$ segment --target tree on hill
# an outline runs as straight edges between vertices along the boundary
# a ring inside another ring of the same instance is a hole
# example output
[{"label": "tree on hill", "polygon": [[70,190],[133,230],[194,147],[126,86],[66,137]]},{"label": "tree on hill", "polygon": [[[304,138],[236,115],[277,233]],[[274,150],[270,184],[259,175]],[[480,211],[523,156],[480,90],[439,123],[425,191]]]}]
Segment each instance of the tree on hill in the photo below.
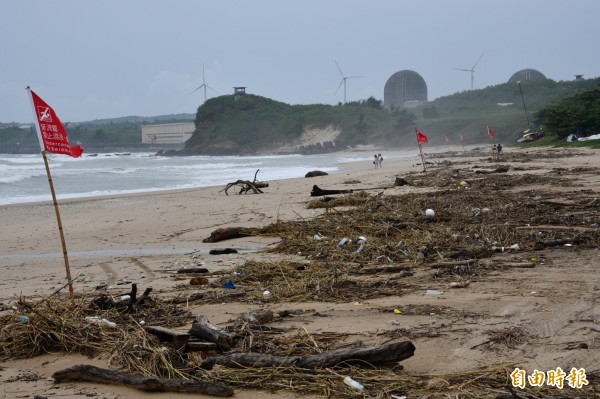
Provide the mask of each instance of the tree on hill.
[{"label": "tree on hill", "polygon": [[596,133],[600,133],[600,89],[591,90],[563,99],[559,104],[547,107],[539,112],[537,116],[543,124],[546,131],[550,133],[555,133],[559,138],[564,138],[573,133],[580,137],[584,137]]}]

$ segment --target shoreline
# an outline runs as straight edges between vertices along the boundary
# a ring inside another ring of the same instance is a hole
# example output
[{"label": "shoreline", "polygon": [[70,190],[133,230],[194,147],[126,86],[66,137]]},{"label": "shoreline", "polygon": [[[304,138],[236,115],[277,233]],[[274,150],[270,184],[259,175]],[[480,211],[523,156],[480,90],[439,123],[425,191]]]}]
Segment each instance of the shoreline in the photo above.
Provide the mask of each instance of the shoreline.
[{"label": "shoreline", "polygon": [[[389,161],[397,159],[402,159],[414,157],[417,162],[420,162],[419,154],[417,149],[412,150],[404,149],[388,149],[372,146],[363,146],[353,149],[349,149],[333,153],[337,157],[354,157],[358,154],[364,155],[365,158],[361,160],[352,160],[320,165],[326,167],[335,167],[339,169],[332,172],[327,172],[331,175],[348,172],[360,172],[369,168],[372,152],[382,152],[386,155],[385,160]],[[227,182],[217,185],[211,185],[180,188],[141,189],[133,192],[120,192],[105,194],[90,194],[86,193],[76,194],[65,194],[69,197],[62,197],[60,192],[57,192],[57,200],[59,204],[82,200],[93,200],[135,196],[139,196],[181,192],[205,189],[211,189],[225,186]],[[52,203],[52,198],[47,199],[0,204],[0,207]],[[436,154],[450,151],[447,146],[436,146],[430,148],[426,153]],[[290,177],[268,180],[273,182],[304,178],[304,176],[294,176]],[[324,158],[331,157],[331,153],[311,155],[317,157]],[[466,148],[478,148],[478,146],[473,145]],[[45,195],[50,196],[49,188],[46,187],[49,192]],[[47,180],[44,172],[44,180]],[[459,149],[452,149],[451,151],[455,151]],[[299,153],[294,155],[301,156]],[[47,185],[47,181],[43,182]]]},{"label": "shoreline", "polygon": [[[181,308],[204,316],[215,326],[227,326],[245,312],[262,309],[303,311],[302,316],[274,324],[292,331],[300,327],[309,337],[330,334],[346,335],[348,342],[378,342],[408,336],[417,348],[414,356],[401,363],[407,375],[441,375],[501,364],[517,365],[527,370],[575,367],[598,373],[596,354],[598,349],[595,317],[600,308],[594,299],[599,289],[600,255],[597,248],[578,248],[574,245],[547,249],[524,248],[495,254],[490,258],[481,258],[482,272],[471,275],[468,288],[449,289],[447,276],[432,278],[428,264],[407,262],[415,276],[396,281],[384,274],[365,277],[374,289],[388,291],[384,296],[367,299],[320,301],[314,297],[286,302],[274,300],[220,301],[202,304],[182,303]],[[262,227],[280,221],[302,221],[326,216],[326,209],[307,209],[313,184],[322,188],[363,190],[373,196],[435,195],[457,189],[440,180],[438,185],[394,186],[395,176],[409,176],[423,182],[429,177],[422,173],[419,156],[394,159],[385,157],[382,169],[373,169],[368,155],[364,161],[340,165],[340,173],[310,178],[302,177],[272,181],[263,194],[223,195],[219,186],[154,193],[66,200],[59,203],[76,295],[86,298],[102,293],[117,296],[127,293],[133,281],[142,288],[151,287],[156,298],[189,297],[209,288],[191,286],[187,280],[177,279],[177,269],[202,266],[215,275],[226,276],[253,260],[258,264],[312,262],[301,253],[285,254],[252,249],[269,247],[280,242],[279,238],[254,236],[213,243],[201,242],[219,227]],[[589,203],[586,196],[597,197],[600,165],[599,151],[586,149],[506,149],[504,162],[492,162],[480,145],[477,151],[443,150],[432,158],[431,176],[442,174],[462,176],[473,182],[525,182],[494,188],[498,194],[528,192],[531,202],[536,195],[555,204],[557,220],[571,209],[569,204]],[[0,300],[6,316],[22,297],[37,301],[61,289],[66,295],[64,266],[52,202],[0,205],[0,218],[4,224],[0,237],[0,261],[3,278],[0,282]],[[53,384],[52,372],[81,362],[107,368],[107,360],[60,353],[2,363],[1,381],[8,391],[31,396],[50,389],[75,399],[101,393],[108,399],[142,399],[148,394],[129,388],[89,383]],[[419,216],[411,213],[399,215],[397,222],[415,222],[406,234],[419,232]],[[492,334],[508,334],[517,331],[522,340],[506,346]],[[511,169],[502,175],[476,175],[472,169],[490,170],[501,165]],[[237,388],[238,397],[260,399],[266,392]],[[207,250],[226,247],[240,249],[239,254],[207,255]],[[35,383],[10,377],[29,372],[41,376]],[[536,268],[512,269],[502,265],[527,263],[536,258]],[[166,393],[155,396],[183,399],[199,396],[191,394]],[[298,397],[286,390],[270,395],[277,399]],[[496,202],[476,206],[502,207],[515,204]],[[551,184],[565,173],[568,177],[563,184]],[[324,245],[335,245],[338,237],[332,235]],[[449,228],[440,217],[438,228]],[[598,221],[592,212],[588,224]],[[522,177],[534,179],[530,187]],[[442,291],[441,295],[429,295],[428,291]],[[155,249],[166,253],[144,253]],[[361,277],[351,276],[355,284]],[[488,227],[482,223],[481,233]]]}]

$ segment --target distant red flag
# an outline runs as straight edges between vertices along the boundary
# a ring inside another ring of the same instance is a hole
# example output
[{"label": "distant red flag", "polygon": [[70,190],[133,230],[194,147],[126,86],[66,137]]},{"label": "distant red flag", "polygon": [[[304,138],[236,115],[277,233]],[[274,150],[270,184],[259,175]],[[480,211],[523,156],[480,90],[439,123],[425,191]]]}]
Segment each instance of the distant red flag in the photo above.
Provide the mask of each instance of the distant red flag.
[{"label": "distant red flag", "polygon": [[42,151],[46,151],[52,153],[68,155],[76,158],[81,156],[84,149],[80,145],[71,146],[68,139],[66,131],[60,120],[52,108],[41,99],[38,95],[28,88],[32,102],[37,121],[37,127],[38,137]]},{"label": "distant red flag", "polygon": [[459,138],[462,144],[463,143],[464,143],[465,140],[463,135],[461,134],[460,133]]},{"label": "distant red flag", "polygon": [[488,125],[487,129],[488,135],[489,135],[491,139],[492,138],[496,135],[495,134],[489,127]]},{"label": "distant red flag", "polygon": [[416,127],[415,126],[415,130],[418,144],[420,145],[424,143],[428,143],[428,139],[427,136],[418,131]]}]

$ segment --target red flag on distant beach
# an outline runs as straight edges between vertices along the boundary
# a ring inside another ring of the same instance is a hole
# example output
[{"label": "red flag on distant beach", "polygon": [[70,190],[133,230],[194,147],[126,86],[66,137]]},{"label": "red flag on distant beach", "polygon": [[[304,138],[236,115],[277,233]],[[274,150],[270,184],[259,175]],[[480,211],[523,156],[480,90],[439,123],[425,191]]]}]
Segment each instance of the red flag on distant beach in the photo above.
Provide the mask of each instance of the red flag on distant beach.
[{"label": "red flag on distant beach", "polygon": [[487,129],[488,135],[489,135],[491,139],[492,138],[496,135],[495,134],[489,127],[488,125]]},{"label": "red flag on distant beach", "polygon": [[427,136],[418,131],[416,127],[415,126],[415,130],[418,144],[420,145],[424,143],[428,143],[428,139]]},{"label": "red flag on distant beach", "polygon": [[84,149],[80,145],[71,146],[68,139],[66,131],[60,120],[52,108],[47,104],[35,93],[28,87],[28,92],[30,93],[34,112],[36,116],[38,137],[42,151],[46,151],[52,153],[69,155],[76,158],[81,156]]}]

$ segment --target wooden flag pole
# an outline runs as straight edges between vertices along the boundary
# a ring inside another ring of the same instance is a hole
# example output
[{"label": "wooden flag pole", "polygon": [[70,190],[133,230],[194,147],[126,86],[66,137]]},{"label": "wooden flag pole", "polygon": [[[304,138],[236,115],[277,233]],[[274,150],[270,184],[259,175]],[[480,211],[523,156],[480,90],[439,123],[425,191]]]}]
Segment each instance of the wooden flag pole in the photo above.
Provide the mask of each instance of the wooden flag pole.
[{"label": "wooden flag pole", "polygon": [[49,184],[58,225],[62,248],[68,283],[68,287],[71,299],[73,299],[74,291],[73,287],[71,274],[70,269],[67,248],[59,210],[57,201],[49,166],[45,151],[41,151],[45,166]]},{"label": "wooden flag pole", "polygon": [[419,148],[422,161],[424,171],[422,172],[426,173],[426,162],[424,154],[422,148],[422,144],[419,144]]}]

